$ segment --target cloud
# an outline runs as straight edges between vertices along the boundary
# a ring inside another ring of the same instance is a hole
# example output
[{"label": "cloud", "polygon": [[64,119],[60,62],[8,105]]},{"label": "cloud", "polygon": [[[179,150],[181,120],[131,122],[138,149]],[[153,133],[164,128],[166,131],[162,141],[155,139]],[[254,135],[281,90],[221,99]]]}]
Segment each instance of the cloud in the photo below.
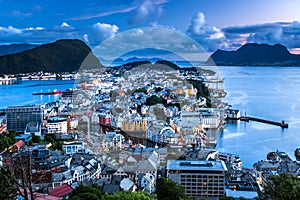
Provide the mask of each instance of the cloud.
[{"label": "cloud", "polygon": [[89,40],[93,45],[97,45],[104,40],[108,38],[112,37],[118,32],[119,28],[118,26],[110,24],[102,23],[99,22],[93,25],[91,30],[89,34],[88,35]]},{"label": "cloud", "polygon": [[203,13],[199,12],[194,15],[194,16],[191,21],[191,23],[187,31],[187,34],[194,39],[208,51],[210,52],[215,50],[224,46],[225,38],[224,34],[221,29],[218,28],[214,26],[212,26],[206,23],[205,17]]},{"label": "cloud", "polygon": [[128,6],[130,7],[126,7],[118,8],[114,10],[107,11],[91,14],[90,14],[79,16],[69,18],[68,20],[75,20],[73,21],[80,20],[84,20],[96,18],[108,16],[115,14],[122,13],[126,13],[131,11],[135,9],[137,7],[133,6]]},{"label": "cloud", "polygon": [[132,24],[138,24],[146,22],[152,22],[157,20],[162,14],[164,10],[163,9],[163,4],[164,4],[168,2],[167,0],[144,0],[140,1],[136,1],[135,8],[133,11],[133,13],[129,19],[128,20],[129,23]]},{"label": "cloud", "polygon": [[18,10],[14,10],[11,12],[11,16],[16,17],[27,17],[32,16],[32,13],[28,12],[22,12]]},{"label": "cloud", "polygon": [[270,23],[258,24],[243,26],[229,27],[222,29],[227,39],[233,46],[237,46],[240,42],[242,40],[249,43],[261,43],[274,44],[278,43],[283,45],[290,49],[296,48],[300,48],[300,23],[296,21],[294,22],[278,22]]},{"label": "cloud", "polygon": [[168,51],[176,54],[181,56],[185,59],[187,54],[196,53],[201,54],[201,59],[199,56],[197,61],[201,60],[205,60],[208,58],[204,51],[202,47],[197,44],[196,42],[186,35],[180,32],[173,29],[153,27],[146,28],[142,28],[134,29],[116,34],[112,39],[106,40],[95,48],[94,52],[98,56],[103,58],[106,60],[113,60],[129,52],[148,48]]},{"label": "cloud", "polygon": [[88,34],[84,34],[83,37],[84,42],[88,44],[90,43],[89,40]]},{"label": "cloud", "polygon": [[55,26],[51,28],[38,27],[34,27],[18,28],[13,26],[9,26],[5,27],[0,26],[0,40],[2,44],[17,43],[39,43],[39,44],[52,42],[61,39],[79,39],[84,41],[90,45],[93,46],[97,45],[104,40],[110,37],[112,37],[117,33],[119,29],[117,25],[111,24],[101,23],[99,22],[95,24],[89,26],[85,28],[78,28],[71,26],[68,22],[63,22],[59,25]]},{"label": "cloud", "polygon": [[42,11],[43,9],[43,7],[39,5],[34,5],[36,6],[33,6],[32,10],[35,11]]}]

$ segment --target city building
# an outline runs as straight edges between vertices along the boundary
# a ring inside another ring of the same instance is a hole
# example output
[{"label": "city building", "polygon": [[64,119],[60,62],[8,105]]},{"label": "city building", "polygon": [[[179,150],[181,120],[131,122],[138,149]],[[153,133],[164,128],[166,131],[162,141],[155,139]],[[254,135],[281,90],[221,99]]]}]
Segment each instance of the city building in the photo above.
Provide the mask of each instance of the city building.
[{"label": "city building", "polygon": [[65,118],[56,117],[52,117],[47,120],[47,129],[49,134],[54,133],[67,133],[68,128],[67,123],[67,119]]},{"label": "city building", "polygon": [[26,106],[10,106],[5,109],[7,120],[7,130],[13,130],[17,132],[24,132],[28,123],[31,122],[35,122],[41,124],[42,124],[43,115],[41,106],[39,105],[30,105]]},{"label": "city building", "polygon": [[62,149],[66,155],[72,155],[76,153],[85,153],[86,151],[85,147],[85,143],[82,141],[69,141],[71,142],[64,141],[63,146],[62,144]]},{"label": "city building", "polygon": [[225,195],[225,172],[227,171],[227,167],[223,161],[204,161],[196,160],[192,161],[192,160],[188,161],[184,160],[168,160],[167,165],[167,178],[172,180],[177,183],[182,185],[186,192],[188,196],[192,197],[196,197],[215,198]]}]

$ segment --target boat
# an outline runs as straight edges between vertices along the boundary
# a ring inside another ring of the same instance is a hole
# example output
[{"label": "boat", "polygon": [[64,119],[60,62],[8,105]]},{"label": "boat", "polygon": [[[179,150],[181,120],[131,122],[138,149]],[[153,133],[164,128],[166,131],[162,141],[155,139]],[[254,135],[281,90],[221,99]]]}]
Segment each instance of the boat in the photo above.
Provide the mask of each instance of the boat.
[{"label": "boat", "polygon": [[59,90],[52,90],[54,91],[42,92],[36,92],[32,94],[34,95],[56,95],[64,93],[63,92]]},{"label": "boat", "polygon": [[300,161],[300,148],[296,148],[294,155],[295,155],[297,161]]},{"label": "boat", "polygon": [[63,92],[59,90],[53,90],[52,93],[53,95],[62,94]]}]

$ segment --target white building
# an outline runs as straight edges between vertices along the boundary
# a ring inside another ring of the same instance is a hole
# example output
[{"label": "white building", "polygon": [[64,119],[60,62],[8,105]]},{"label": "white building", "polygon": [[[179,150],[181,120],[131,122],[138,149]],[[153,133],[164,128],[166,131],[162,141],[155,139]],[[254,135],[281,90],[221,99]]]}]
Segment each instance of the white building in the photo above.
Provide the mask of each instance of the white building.
[{"label": "white building", "polygon": [[47,127],[48,133],[67,133],[67,119],[65,118],[56,117],[52,117],[47,120]]},{"label": "white building", "polygon": [[65,141],[62,146],[62,149],[66,155],[73,155],[75,153],[85,153],[86,151],[85,147],[85,143],[82,141],[75,141],[67,142]]}]

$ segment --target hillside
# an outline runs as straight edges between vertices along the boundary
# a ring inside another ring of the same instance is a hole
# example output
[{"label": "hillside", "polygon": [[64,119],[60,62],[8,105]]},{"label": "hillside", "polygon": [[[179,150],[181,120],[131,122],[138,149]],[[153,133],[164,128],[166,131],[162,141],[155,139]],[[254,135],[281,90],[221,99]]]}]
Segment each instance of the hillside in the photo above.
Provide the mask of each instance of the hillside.
[{"label": "hillside", "polygon": [[88,64],[90,66],[85,66],[85,68],[89,67],[92,68],[101,66],[100,61],[93,55],[95,54],[90,54],[91,50],[84,42],[74,39],[76,40],[59,40],[53,43],[47,44],[42,45],[33,49],[25,51],[21,53],[12,54],[10,55],[0,56],[0,74],[13,74],[33,72],[41,71],[48,72],[66,72],[77,71],[81,66],[83,62],[89,54],[89,61]]},{"label": "hillside", "polygon": [[248,43],[250,44],[246,44],[235,51],[218,50],[212,54],[210,58],[208,59],[207,63],[211,64],[213,60],[216,65],[235,66],[300,66],[300,55],[291,54],[285,46],[278,44],[274,45],[262,44]]},{"label": "hillside", "polygon": [[0,56],[11,54],[20,53],[24,51],[32,49],[40,45],[28,44],[11,44],[9,45],[0,45]]}]

